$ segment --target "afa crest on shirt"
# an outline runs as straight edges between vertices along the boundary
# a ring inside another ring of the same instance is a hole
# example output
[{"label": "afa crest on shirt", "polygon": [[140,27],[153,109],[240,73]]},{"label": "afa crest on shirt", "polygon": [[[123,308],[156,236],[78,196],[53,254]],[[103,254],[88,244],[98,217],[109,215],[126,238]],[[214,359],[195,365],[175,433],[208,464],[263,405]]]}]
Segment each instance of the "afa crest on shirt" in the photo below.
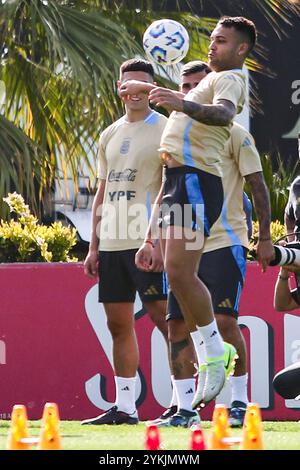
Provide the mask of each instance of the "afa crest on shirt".
[{"label": "afa crest on shirt", "polygon": [[131,139],[129,138],[125,138],[122,143],[120,148],[120,152],[122,155],[126,155],[129,152],[130,144]]}]

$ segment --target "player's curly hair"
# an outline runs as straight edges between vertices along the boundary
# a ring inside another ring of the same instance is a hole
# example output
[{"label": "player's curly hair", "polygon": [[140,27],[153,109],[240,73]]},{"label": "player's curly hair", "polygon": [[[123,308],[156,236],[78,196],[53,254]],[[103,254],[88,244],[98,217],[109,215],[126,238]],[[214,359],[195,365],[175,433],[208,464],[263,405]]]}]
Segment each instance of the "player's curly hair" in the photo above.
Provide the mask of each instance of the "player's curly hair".
[{"label": "player's curly hair", "polygon": [[234,27],[233,28],[244,36],[249,45],[249,52],[251,52],[254,47],[256,43],[257,37],[257,31],[254,22],[244,17],[234,17],[224,16],[219,20],[218,24],[228,28]]}]

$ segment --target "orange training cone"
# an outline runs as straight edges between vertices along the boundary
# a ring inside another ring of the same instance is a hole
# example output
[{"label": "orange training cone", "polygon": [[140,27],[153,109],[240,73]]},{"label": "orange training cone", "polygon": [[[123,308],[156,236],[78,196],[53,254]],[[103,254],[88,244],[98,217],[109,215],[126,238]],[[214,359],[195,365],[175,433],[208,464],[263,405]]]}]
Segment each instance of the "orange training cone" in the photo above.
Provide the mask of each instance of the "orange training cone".
[{"label": "orange training cone", "polygon": [[198,450],[198,451],[202,450],[206,450],[206,448],[203,431],[202,430],[200,426],[195,426],[191,428],[192,434],[191,432],[190,449],[193,450]]},{"label": "orange training cone", "polygon": [[145,449],[150,450],[160,450],[160,444],[161,444],[159,431],[156,425],[148,425],[146,429]]},{"label": "orange training cone", "polygon": [[9,432],[7,444],[7,450],[26,450],[30,449],[30,445],[26,443],[22,443],[22,438],[29,438],[29,433],[27,425],[27,414],[26,409],[24,405],[14,405],[12,412],[11,421],[11,428]]},{"label": "orange training cone", "polygon": [[262,428],[261,415],[260,410],[258,405],[254,403],[248,403],[244,421],[242,437],[240,448],[242,450],[263,450]]},{"label": "orange training cone", "polygon": [[57,450],[62,449],[60,432],[59,425],[59,417],[58,408],[55,403],[46,403],[44,407],[43,415],[42,420],[42,426],[39,439],[38,450]]},{"label": "orange training cone", "polygon": [[221,404],[216,404],[214,410],[213,414],[212,427],[212,433],[210,437],[209,444],[209,448],[212,450],[228,450],[229,446],[223,439],[229,437],[231,433],[229,424],[228,419],[228,415],[227,408]]}]

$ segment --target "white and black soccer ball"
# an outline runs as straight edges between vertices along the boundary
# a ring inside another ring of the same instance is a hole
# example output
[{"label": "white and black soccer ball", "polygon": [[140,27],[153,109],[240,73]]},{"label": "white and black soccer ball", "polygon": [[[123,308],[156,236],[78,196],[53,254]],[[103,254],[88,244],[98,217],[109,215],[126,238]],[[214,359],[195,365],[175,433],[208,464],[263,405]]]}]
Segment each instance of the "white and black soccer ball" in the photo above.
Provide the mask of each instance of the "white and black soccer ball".
[{"label": "white and black soccer ball", "polygon": [[189,49],[189,36],[187,30],[177,21],[169,19],[162,19],[153,22],[146,30],[143,37],[143,46],[148,59],[162,65],[173,65],[181,61],[186,55]]}]

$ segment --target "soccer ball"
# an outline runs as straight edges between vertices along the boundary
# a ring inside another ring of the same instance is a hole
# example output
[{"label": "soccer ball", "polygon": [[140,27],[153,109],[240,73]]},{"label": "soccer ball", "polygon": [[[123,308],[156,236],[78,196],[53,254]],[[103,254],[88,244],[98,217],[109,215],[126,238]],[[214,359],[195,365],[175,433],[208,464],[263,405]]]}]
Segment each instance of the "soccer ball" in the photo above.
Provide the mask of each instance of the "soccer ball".
[{"label": "soccer ball", "polygon": [[143,46],[147,56],[151,60],[161,65],[173,65],[181,61],[187,54],[189,47],[189,36],[187,30],[177,21],[169,19],[162,19],[153,22],[146,30],[143,37]]}]

